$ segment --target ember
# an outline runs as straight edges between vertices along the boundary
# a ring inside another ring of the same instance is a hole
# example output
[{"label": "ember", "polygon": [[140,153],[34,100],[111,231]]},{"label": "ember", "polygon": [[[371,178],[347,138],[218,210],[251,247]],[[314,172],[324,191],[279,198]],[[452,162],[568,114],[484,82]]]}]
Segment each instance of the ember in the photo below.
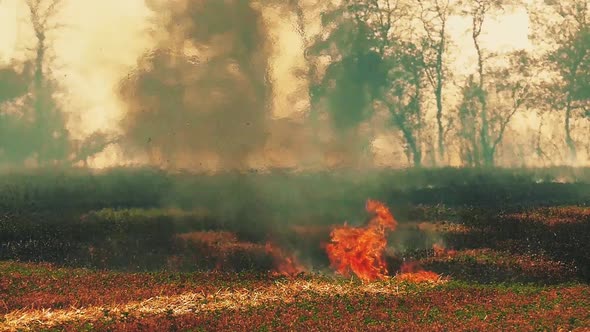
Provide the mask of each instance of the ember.
[{"label": "ember", "polygon": [[386,235],[387,230],[394,231],[397,225],[397,222],[392,215],[389,210],[383,203],[373,200],[368,200],[366,204],[366,210],[375,215],[369,222],[367,226],[360,228],[356,228],[346,225],[333,229],[331,233],[331,243],[326,245],[326,250],[332,267],[336,269],[339,274],[349,275],[350,270],[360,278],[367,281],[383,278],[387,275],[387,269],[384,257],[384,252],[387,244]]}]

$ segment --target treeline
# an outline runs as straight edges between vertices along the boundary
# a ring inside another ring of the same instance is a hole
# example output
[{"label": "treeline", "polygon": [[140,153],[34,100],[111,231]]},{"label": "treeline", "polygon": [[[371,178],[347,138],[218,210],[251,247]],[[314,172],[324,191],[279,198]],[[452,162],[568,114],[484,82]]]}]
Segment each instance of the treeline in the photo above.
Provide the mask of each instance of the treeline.
[{"label": "treeline", "polygon": [[[399,131],[408,157],[414,165],[445,163],[454,149],[464,166],[493,166],[516,113],[562,113],[565,142],[568,152],[567,160],[576,160],[577,148],[587,146],[587,137],[577,141],[573,138],[574,123],[588,115],[590,65],[588,12],[588,0],[551,2],[534,1],[527,5],[515,1],[475,0],[356,1],[350,0],[330,7],[322,13],[322,34],[308,44],[308,58],[314,71],[310,71],[312,103],[331,113],[334,125],[343,128],[341,132],[354,131],[362,121],[381,111],[389,115],[392,128]],[[531,38],[536,46],[544,45],[541,52],[520,50],[498,54],[484,48],[482,36],[486,31],[486,22],[524,6],[531,20]],[[460,15],[470,20],[469,33],[476,56],[475,70],[466,77],[454,74],[449,66],[450,57],[459,55],[449,53],[449,21],[453,15]],[[544,141],[541,126],[533,139],[515,136],[507,145],[531,144],[529,149],[520,151],[519,159],[550,158],[550,142]],[[452,105],[452,88],[458,89],[458,103]],[[431,116],[433,106],[435,115]]]},{"label": "treeline", "polygon": [[[121,125],[124,134],[116,137],[99,132],[79,142],[70,138],[61,104],[55,99],[60,86],[52,74],[51,36],[60,31],[56,18],[65,0],[25,0],[36,42],[29,58],[0,68],[0,159],[3,164],[69,165],[82,164],[111,144],[117,144],[129,155],[143,155],[153,164],[175,168],[197,168],[213,155],[219,168],[248,168],[252,155],[265,150],[273,128],[282,128],[280,147],[295,151],[299,161],[315,163],[328,152],[337,154],[341,164],[358,167],[360,159],[372,159],[368,151],[376,133],[365,128],[376,120],[397,137],[408,163],[416,167],[455,164],[486,167],[499,165],[499,155],[517,165],[562,163],[559,153],[566,150],[565,160],[574,163],[579,157],[579,151],[590,148],[583,124],[589,114],[590,80],[590,37],[588,0],[518,2],[493,0],[431,0],[257,1],[251,0],[158,2],[146,1],[146,5],[155,12],[154,29],[165,31],[167,37],[156,42],[154,47],[140,57],[136,68],[120,82],[118,93],[127,110]],[[269,76],[273,51],[270,24],[263,14],[267,8],[278,9],[280,14],[292,20],[303,41],[305,66],[293,69],[306,84],[302,98],[310,101],[303,124],[287,124],[271,118],[273,83]],[[519,8],[527,8],[531,22],[531,38],[536,51],[521,50],[497,54],[485,48],[482,39],[490,19]],[[453,16],[462,16],[470,21],[469,35],[477,58],[473,72],[465,77],[453,72],[449,22]],[[542,120],[538,129],[519,134],[513,123],[518,115],[540,113]],[[319,12],[321,19],[320,33],[314,33],[310,24]],[[551,136],[543,130],[558,127],[563,135]]]},{"label": "treeline", "polygon": [[266,173],[250,172],[230,172],[211,175],[196,175],[189,173],[169,173],[161,170],[120,168],[102,172],[84,171],[26,171],[0,176],[0,209],[3,213],[57,211],[84,211],[108,208],[119,209],[142,208],[179,208],[184,210],[203,209],[222,219],[235,219],[248,224],[244,219],[277,218],[274,222],[297,217],[303,223],[307,217],[320,217],[363,216],[366,198],[378,199],[397,207],[420,205],[477,206],[490,205],[508,208],[512,206],[586,204],[590,199],[590,168],[507,169],[451,168],[391,170],[370,173],[347,170],[299,173],[276,171]]}]

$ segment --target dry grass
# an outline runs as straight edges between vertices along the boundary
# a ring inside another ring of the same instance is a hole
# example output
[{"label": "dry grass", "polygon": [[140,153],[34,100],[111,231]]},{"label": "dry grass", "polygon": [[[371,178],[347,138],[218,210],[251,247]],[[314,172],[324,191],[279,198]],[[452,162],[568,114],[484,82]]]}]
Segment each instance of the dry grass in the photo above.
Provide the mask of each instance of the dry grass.
[{"label": "dry grass", "polygon": [[[197,292],[186,292],[181,294],[169,296],[157,296],[141,301],[132,301],[124,304],[105,306],[94,306],[54,310],[49,309],[33,310],[17,310],[7,313],[0,321],[0,329],[4,331],[15,331],[28,328],[32,326],[41,326],[48,328],[69,322],[78,321],[93,322],[105,316],[118,317],[125,315],[138,316],[165,315],[176,316],[190,313],[205,312],[227,309],[234,310],[258,307],[272,302],[289,303],[306,298],[312,299],[318,296],[340,296],[354,294],[387,294],[394,295],[407,294],[418,291],[417,287],[407,287],[407,283],[401,283],[402,278],[391,278],[384,281],[371,283],[345,282],[338,282],[334,280],[310,279],[288,279],[276,280],[273,284],[253,289],[220,289],[213,293]],[[441,279],[436,281],[422,284],[419,289],[426,289],[445,281]]]}]

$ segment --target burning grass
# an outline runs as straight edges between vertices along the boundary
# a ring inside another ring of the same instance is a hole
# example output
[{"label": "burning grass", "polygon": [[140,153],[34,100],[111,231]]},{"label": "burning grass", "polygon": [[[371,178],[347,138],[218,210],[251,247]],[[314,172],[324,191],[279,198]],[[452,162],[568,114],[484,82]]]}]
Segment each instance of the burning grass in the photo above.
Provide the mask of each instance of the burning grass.
[{"label": "burning grass", "polygon": [[[268,242],[246,238],[235,230],[210,227],[199,213],[148,211],[144,219],[141,211],[87,213],[82,223],[96,226],[98,236],[88,239],[91,247],[63,245],[53,238],[46,239],[68,253],[69,249],[92,250],[96,260],[109,259],[114,252],[134,263],[162,259],[152,265],[167,268],[169,272],[135,273],[60,267],[44,264],[0,262],[0,329],[30,328],[36,330],[53,327],[59,330],[174,330],[193,329],[234,330],[471,330],[576,330],[590,325],[590,291],[588,285],[579,284],[580,269],[590,266],[587,255],[589,209],[580,207],[542,208],[500,215],[491,210],[481,215],[456,214],[445,210],[436,214],[437,218],[451,214],[458,218],[452,222],[397,222],[383,203],[369,200],[365,208],[374,216],[364,227],[329,226],[334,220],[326,220],[324,225],[292,226]],[[388,234],[403,236],[409,227],[424,234],[428,241],[441,240],[431,248],[425,247],[412,252],[392,252]],[[322,255],[317,266],[303,265],[300,259],[311,251],[312,246]],[[314,274],[330,265],[336,272],[353,278]],[[24,246],[22,251],[35,258],[38,249]],[[36,238],[26,242],[10,239],[11,243],[44,244]],[[35,232],[44,239],[54,233],[45,233],[50,226]],[[70,229],[75,236],[80,225],[72,223]],[[176,229],[166,223],[173,218]],[[181,269],[202,272],[180,273]],[[14,223],[5,222],[6,228],[13,227]],[[29,234],[25,230],[11,235]],[[533,282],[528,285],[515,284],[521,282]],[[443,242],[455,249],[446,249]],[[133,233],[136,229],[149,231]]]},{"label": "burning grass", "polygon": [[[394,229],[395,221],[385,206],[374,203],[367,208],[376,215],[365,228],[337,227],[333,229],[353,232],[353,236],[338,237],[346,240],[367,245],[356,252],[360,256],[351,256],[380,272],[374,282],[367,282],[371,278],[345,278],[306,273],[294,254],[277,243],[255,243],[242,240],[234,232],[218,231],[195,231],[176,235],[176,241],[185,244],[187,252],[208,253],[211,257],[189,256],[189,260],[205,259],[220,263],[218,272],[181,273],[177,272],[130,273],[59,267],[54,265],[10,262],[0,262],[0,330],[14,331],[32,329],[117,331],[202,330],[302,330],[315,331],[338,330],[427,330],[431,331],[458,330],[581,330],[590,324],[590,287],[583,284],[573,284],[576,272],[571,264],[559,262],[545,255],[494,250],[488,248],[451,250],[437,243],[426,255],[406,261],[397,269],[391,264],[388,271],[378,264],[387,245],[384,231]],[[235,261],[259,255],[267,257],[270,272],[226,273]],[[314,242],[322,234],[329,236],[326,228],[313,228]],[[468,233],[468,226],[453,234]],[[537,282],[526,286],[513,282]],[[373,245],[367,239],[378,238]],[[356,251],[342,250],[346,255]],[[546,286],[558,282],[570,283]],[[309,230],[299,229],[302,234]]]},{"label": "burning grass", "polygon": [[392,215],[389,210],[383,203],[369,199],[366,204],[366,211],[375,215],[369,222],[367,226],[362,228],[354,228],[346,225],[334,228],[331,234],[331,242],[326,245],[326,251],[330,260],[332,267],[341,274],[346,275],[351,271],[361,279],[369,281],[385,277],[387,273],[387,267],[384,258],[384,252],[387,246],[386,231],[393,231],[397,225],[397,222]]},{"label": "burning grass", "polygon": [[[347,225],[335,227],[331,233],[331,242],[325,247],[332,266],[339,273],[346,276],[351,271],[363,281],[369,281],[386,278],[388,271],[384,255],[387,244],[386,232],[395,230],[398,224],[388,208],[383,203],[369,199],[366,204],[366,210],[374,215],[365,227],[354,228]],[[414,282],[440,281],[444,279],[436,273],[422,269],[417,262],[403,263],[398,279]]]}]

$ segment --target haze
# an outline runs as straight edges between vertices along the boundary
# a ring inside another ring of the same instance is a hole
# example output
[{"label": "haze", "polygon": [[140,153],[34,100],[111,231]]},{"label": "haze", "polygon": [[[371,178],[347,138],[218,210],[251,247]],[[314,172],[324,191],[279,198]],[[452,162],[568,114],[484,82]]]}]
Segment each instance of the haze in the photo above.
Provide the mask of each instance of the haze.
[{"label": "haze", "polygon": [[[122,119],[127,111],[126,105],[122,103],[117,90],[121,80],[132,71],[141,55],[156,45],[158,37],[149,31],[158,30],[150,19],[154,14],[142,0],[114,1],[66,0],[63,9],[55,20],[64,25],[52,35],[54,39],[55,63],[53,73],[63,89],[58,101],[68,115],[67,127],[72,138],[82,139],[97,131],[120,133]],[[271,113],[275,119],[290,118],[299,119],[308,112],[309,98],[306,92],[307,82],[296,75],[293,69],[305,66],[303,55],[303,42],[295,27],[295,15],[289,16],[272,7],[262,6],[264,18],[275,41],[270,58],[273,88]],[[22,0],[3,0],[0,4],[0,60],[5,64],[14,59],[22,59],[26,53],[26,49],[34,46],[35,39],[30,26],[28,9]],[[529,19],[525,8],[519,8],[513,11],[508,11],[486,22],[482,39],[483,46],[493,52],[500,52],[532,48],[529,38]],[[449,21],[449,31],[452,41],[449,57],[454,59],[451,63],[452,71],[459,75],[474,73],[476,68],[475,51],[469,30],[471,22],[468,17],[452,16]],[[387,128],[380,128],[376,124],[372,147],[377,165],[400,166],[399,156],[403,155],[398,134]],[[281,146],[279,134],[272,134],[264,151],[255,153],[251,165],[275,163],[297,164],[298,158]],[[128,154],[122,151],[118,145],[111,145],[105,150],[89,159],[89,166],[97,168],[129,163],[145,161],[145,156]],[[539,128],[539,117],[533,112],[521,112],[515,116],[510,126],[515,133]],[[445,98],[451,105],[456,97],[449,86],[449,93]],[[577,164],[584,163],[587,158],[581,150]],[[458,157],[449,157],[449,164],[460,164]],[[307,13],[307,19],[313,23],[315,13]],[[560,127],[543,129],[548,133],[558,131]]]}]

